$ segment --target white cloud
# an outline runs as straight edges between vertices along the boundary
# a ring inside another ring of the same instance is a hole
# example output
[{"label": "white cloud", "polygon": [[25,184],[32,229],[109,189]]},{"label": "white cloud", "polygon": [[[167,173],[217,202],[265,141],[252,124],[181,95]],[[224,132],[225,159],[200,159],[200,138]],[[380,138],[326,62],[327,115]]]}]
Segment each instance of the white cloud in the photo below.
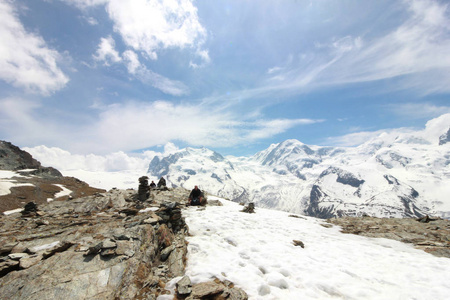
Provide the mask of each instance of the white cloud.
[{"label": "white cloud", "polygon": [[88,24],[93,26],[98,25],[98,21],[95,18],[86,16],[84,16],[80,17],[80,18],[88,23]]},{"label": "white cloud", "polygon": [[[443,134],[447,132],[450,127],[450,110],[448,110],[442,112],[435,118],[428,121],[423,130],[419,130],[405,127],[403,128],[399,128],[383,129],[375,131],[364,131],[356,132],[340,136],[327,138],[324,144],[334,146],[342,146],[347,147],[358,146],[368,142],[376,142],[374,143],[382,142],[393,143],[399,140],[408,140],[411,135],[414,137],[419,137],[433,144],[433,143],[437,145],[439,137]],[[415,108],[419,109],[420,105]]]},{"label": "white cloud", "polygon": [[190,62],[190,67],[194,68],[195,69],[203,67],[209,63],[210,63],[211,60],[209,56],[209,51],[207,50],[198,49],[196,52],[196,55],[200,61],[201,62],[197,63],[193,61]]},{"label": "white cloud", "polygon": [[417,119],[429,119],[434,118],[446,113],[450,113],[450,106],[439,106],[428,103],[402,103],[400,104],[392,104],[388,106],[391,111],[400,116]]},{"label": "white cloud", "polygon": [[179,81],[170,79],[152,71],[152,70],[146,68],[145,66],[141,65],[141,67],[137,68],[134,75],[142,82],[150,85],[158,89],[167,94],[178,96],[188,94],[189,88],[183,83]]},{"label": "white cloud", "polygon": [[188,0],[155,1],[141,0],[128,1],[114,0],[110,0],[107,6],[107,10],[111,19],[113,20],[115,30],[120,34],[127,45],[137,51],[145,51],[149,57],[153,59],[157,59],[157,51],[161,48],[178,48],[191,47],[197,45],[202,42],[206,35],[206,31],[200,23],[198,19],[196,7]]},{"label": "white cloud", "polygon": [[46,95],[63,88],[69,80],[57,65],[60,55],[58,52],[49,48],[43,38],[36,34],[28,32],[24,27],[18,18],[16,10],[11,2],[1,1],[0,4],[0,79],[16,87],[23,88],[28,91],[34,92]]},{"label": "white cloud", "polygon": [[94,59],[98,61],[104,62],[105,65],[109,65],[112,63],[116,63],[121,61],[122,59],[119,54],[115,49],[115,43],[114,39],[110,36],[106,37],[108,38],[101,38],[98,48],[95,55],[94,54]]},{"label": "white cloud", "polygon": [[246,134],[245,139],[254,140],[262,139],[271,137],[284,132],[289,129],[299,125],[305,125],[312,124],[325,121],[323,120],[301,119],[276,119],[270,120],[259,121],[252,124],[255,127]]},{"label": "white cloud", "polygon": [[51,144],[58,143],[64,143],[68,136],[67,132],[71,132],[68,129],[69,124],[58,122],[53,123],[50,119],[39,114],[39,109],[42,107],[39,101],[28,100],[16,97],[9,97],[0,100],[0,136],[5,139],[20,145],[26,145],[38,143],[47,143]]},{"label": "white cloud", "polygon": [[85,9],[89,7],[99,5],[105,4],[110,0],[62,0],[62,1],[76,6],[81,9]]},{"label": "white cloud", "polygon": [[168,143],[164,146],[164,151],[163,155],[166,156],[170,155],[171,154],[176,153],[179,149],[176,145],[170,142]]},{"label": "white cloud", "polygon": [[140,65],[139,59],[137,55],[134,51],[130,50],[128,50],[123,53],[124,60],[126,61],[127,65],[128,72],[131,74],[135,74],[137,69],[142,66]]},{"label": "white cloud", "polygon": [[201,48],[206,36],[206,31],[200,23],[197,14],[197,9],[190,0],[169,0],[165,1],[155,0],[136,0],[132,1],[110,0],[97,1],[93,0],[62,0],[65,2],[76,6],[82,9],[92,6],[105,5],[110,18],[113,22],[115,31],[122,37],[124,43],[127,48],[121,57],[119,53],[115,48],[115,43],[111,36],[102,38],[94,58],[99,61],[103,61],[107,65],[125,61],[128,71],[139,80],[156,88],[167,94],[179,96],[187,94],[189,90],[187,86],[179,81],[170,79],[149,69],[145,64],[140,62],[137,52],[144,58],[154,60],[158,59],[158,50],[169,48],[178,48],[183,49],[187,47],[194,49],[198,62],[190,61],[190,66],[194,68],[201,67],[210,62],[209,51]]},{"label": "white cloud", "polygon": [[82,9],[85,9],[91,6],[105,5],[110,18],[113,22],[115,31],[120,34],[125,44],[135,51],[144,51],[150,59],[157,59],[157,53],[160,49],[169,48],[178,48],[193,47],[197,49],[196,53],[202,58],[204,62],[208,62],[210,59],[207,51],[200,48],[206,37],[206,30],[200,23],[197,13],[197,9],[193,4],[191,0],[136,0],[131,1],[115,0],[62,0],[65,2],[76,6]]},{"label": "white cloud", "polygon": [[213,111],[206,107],[187,104],[176,105],[165,101],[158,101],[150,103],[139,103],[131,102],[109,106],[100,116],[97,124],[89,126],[93,139],[81,147],[95,149],[99,152],[111,151],[117,149],[128,151],[164,144],[173,141],[181,141],[193,146],[220,147],[228,147],[243,143],[247,143],[276,135],[296,126],[320,122],[321,120],[298,119],[294,120],[280,119],[274,120],[246,121],[223,111]]},{"label": "white cloud", "polygon": [[106,172],[110,172],[128,170],[141,170],[145,172],[151,160],[156,154],[155,152],[148,151],[142,154],[137,154],[132,156],[121,151],[108,154],[103,156],[101,155],[87,154],[85,155],[73,154],[65,150],[55,147],[47,147],[42,145],[30,148],[24,147],[23,149],[31,154],[36,159],[46,166],[51,166],[61,171],[82,170],[96,172],[102,171]]},{"label": "white cloud", "polygon": [[326,139],[325,144],[331,146],[335,146],[348,147],[357,146],[362,144],[379,136],[383,133],[387,131],[385,130],[380,130],[378,131],[365,131],[352,133],[341,136],[334,137],[330,137]]},{"label": "white cloud", "polygon": [[138,56],[133,50],[128,50],[123,53],[124,60],[127,65],[128,72],[136,77],[137,79],[146,84],[148,84],[160,90],[165,93],[178,96],[187,94],[189,91],[188,87],[180,81],[172,80],[168,78],[154,72],[150,70],[144,65],[140,63]]}]

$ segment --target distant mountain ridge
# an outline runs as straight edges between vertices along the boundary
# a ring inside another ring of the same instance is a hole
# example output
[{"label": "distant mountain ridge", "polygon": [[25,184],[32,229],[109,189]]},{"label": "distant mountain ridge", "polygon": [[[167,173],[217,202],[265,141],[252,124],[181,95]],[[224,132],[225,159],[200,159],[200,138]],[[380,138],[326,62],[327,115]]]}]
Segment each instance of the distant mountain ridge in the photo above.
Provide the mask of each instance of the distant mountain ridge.
[{"label": "distant mountain ridge", "polygon": [[55,177],[62,177],[62,175],[59,171],[54,168],[50,167],[43,167],[40,162],[35,159],[27,152],[22,150],[18,147],[8,142],[0,140],[0,170],[9,170],[14,171],[26,169],[34,169],[33,174],[38,174],[50,176]]},{"label": "distant mountain ridge", "polygon": [[189,189],[196,185],[211,193],[239,202],[255,202],[257,206],[271,208],[323,218],[329,218],[335,216],[360,216],[364,214],[380,217],[418,217],[427,214],[439,215],[445,218],[450,218],[450,188],[448,184],[450,180],[450,145],[449,141],[450,125],[450,113],[428,122],[425,129],[417,131],[405,130],[387,132],[357,147],[350,148],[313,146],[304,144],[294,139],[275,144],[251,157],[224,157],[218,153],[205,148],[198,149],[187,148],[166,156],[156,156],[149,165],[148,172],[151,176],[164,177],[174,186],[182,186]]}]

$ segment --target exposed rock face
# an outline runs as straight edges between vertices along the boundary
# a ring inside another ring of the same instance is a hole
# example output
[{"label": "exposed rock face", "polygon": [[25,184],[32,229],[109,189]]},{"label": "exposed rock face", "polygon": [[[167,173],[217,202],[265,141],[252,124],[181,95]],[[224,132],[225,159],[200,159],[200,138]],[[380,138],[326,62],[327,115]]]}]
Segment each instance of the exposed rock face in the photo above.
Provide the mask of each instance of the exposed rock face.
[{"label": "exposed rock face", "polygon": [[356,177],[355,175],[351,173],[341,169],[333,167],[329,168],[320,174],[319,178],[322,178],[326,176],[326,175],[333,174],[337,175],[336,182],[347,185],[357,188],[361,186],[365,181]]},{"label": "exposed rock face", "polygon": [[446,134],[441,135],[439,138],[439,145],[443,145],[449,142],[450,142],[450,128],[449,128]]},{"label": "exposed rock face", "polygon": [[[187,229],[179,213],[178,218],[166,219],[159,218],[151,209],[131,216],[119,212],[127,208],[132,209],[135,205],[136,191],[111,190],[110,192],[73,200],[57,201],[39,207],[41,215],[33,218],[23,218],[20,213],[1,217],[0,243],[1,263],[0,295],[2,299],[86,299],[90,298],[103,299],[133,299],[147,295],[156,295],[162,292],[161,282],[165,282],[170,278],[181,275],[184,269],[184,257],[187,249],[183,239]],[[146,206],[159,212],[158,208],[165,195],[161,193],[153,203],[145,202]],[[160,254],[164,249],[173,245],[175,249],[169,253],[165,263],[161,261]],[[152,216],[159,221],[152,225],[143,221]],[[161,239],[161,232],[172,237],[168,239]],[[181,261],[181,266],[170,262]]]},{"label": "exposed rock face", "polygon": [[[337,218],[328,219],[327,222],[337,225],[342,226],[342,233],[349,233],[371,237],[387,238],[396,240],[407,243],[412,243],[416,247],[436,256],[438,256],[450,258],[450,220],[427,218],[416,219],[410,218],[401,219],[395,218],[385,218],[363,217],[359,218],[349,217]],[[429,221],[427,223],[417,221],[424,219]]]}]

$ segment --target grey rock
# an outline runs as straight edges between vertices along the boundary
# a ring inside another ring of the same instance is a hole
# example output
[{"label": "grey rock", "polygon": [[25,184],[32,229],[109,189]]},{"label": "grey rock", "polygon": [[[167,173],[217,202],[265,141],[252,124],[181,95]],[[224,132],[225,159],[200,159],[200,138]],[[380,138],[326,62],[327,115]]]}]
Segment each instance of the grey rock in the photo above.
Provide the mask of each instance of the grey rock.
[{"label": "grey rock", "polygon": [[183,278],[179,280],[176,284],[177,293],[180,295],[187,295],[191,293],[192,291],[192,287],[190,278],[188,276],[184,276]]},{"label": "grey rock", "polygon": [[34,254],[36,255],[27,256],[20,259],[19,264],[20,268],[25,269],[29,268],[35,265],[40,262],[43,258],[43,255],[41,254]]},{"label": "grey rock", "polygon": [[12,253],[14,254],[9,254],[8,257],[13,260],[20,260],[21,258],[29,256],[29,254],[25,253]]},{"label": "grey rock", "polygon": [[107,239],[102,242],[102,244],[101,249],[105,249],[116,248],[117,246],[116,242],[115,242],[110,239]]},{"label": "grey rock", "polygon": [[196,298],[212,297],[212,296],[220,294],[225,290],[224,286],[215,282],[211,281],[212,282],[206,282],[200,283],[193,285],[192,290],[191,296],[195,299]]},{"label": "grey rock", "polygon": [[175,247],[176,246],[172,245],[168,247],[167,247],[161,251],[161,253],[160,257],[161,261],[166,261],[169,256],[171,253],[175,248]]},{"label": "grey rock", "polygon": [[232,288],[227,288],[222,295],[228,300],[247,300],[248,298],[248,296],[246,292],[240,288],[234,287]]},{"label": "grey rock", "polygon": [[19,243],[17,242],[9,242],[0,246],[0,255],[2,255],[6,253],[10,253],[14,247]]}]

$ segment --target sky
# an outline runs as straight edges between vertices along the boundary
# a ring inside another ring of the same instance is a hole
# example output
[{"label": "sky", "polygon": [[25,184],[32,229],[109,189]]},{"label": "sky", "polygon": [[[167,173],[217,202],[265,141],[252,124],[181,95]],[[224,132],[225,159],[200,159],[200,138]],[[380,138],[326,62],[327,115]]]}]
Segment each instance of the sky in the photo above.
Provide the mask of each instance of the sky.
[{"label": "sky", "polygon": [[0,0],[0,138],[21,147],[56,147],[75,155],[108,155],[112,153],[140,153],[163,150],[164,144],[173,147],[207,147],[225,155],[251,155],[285,139],[295,139],[310,145],[355,146],[385,130],[396,128],[422,128],[428,120],[450,112],[450,10],[448,2],[436,0],[361,1],[347,0],[222,1],[158,0]]},{"label": "sky", "polygon": [[[416,249],[411,245],[392,240],[380,238],[373,238],[341,233],[339,227],[326,228],[320,225],[325,221],[309,217],[294,218],[285,212],[256,208],[254,215],[241,212],[242,208],[239,204],[221,199],[223,206],[207,206],[205,210],[199,210],[193,206],[183,211],[189,230],[186,273],[194,284],[213,280],[215,278],[231,281],[249,295],[249,299],[267,300],[278,299],[447,299],[450,291],[448,276],[450,269],[450,259],[441,257],[436,257],[421,250]],[[165,287],[175,287],[175,283],[181,278],[176,278]],[[304,248],[293,244],[294,239],[303,242]],[[171,299],[171,294],[157,299]],[[218,199],[209,196],[207,200]]]}]

